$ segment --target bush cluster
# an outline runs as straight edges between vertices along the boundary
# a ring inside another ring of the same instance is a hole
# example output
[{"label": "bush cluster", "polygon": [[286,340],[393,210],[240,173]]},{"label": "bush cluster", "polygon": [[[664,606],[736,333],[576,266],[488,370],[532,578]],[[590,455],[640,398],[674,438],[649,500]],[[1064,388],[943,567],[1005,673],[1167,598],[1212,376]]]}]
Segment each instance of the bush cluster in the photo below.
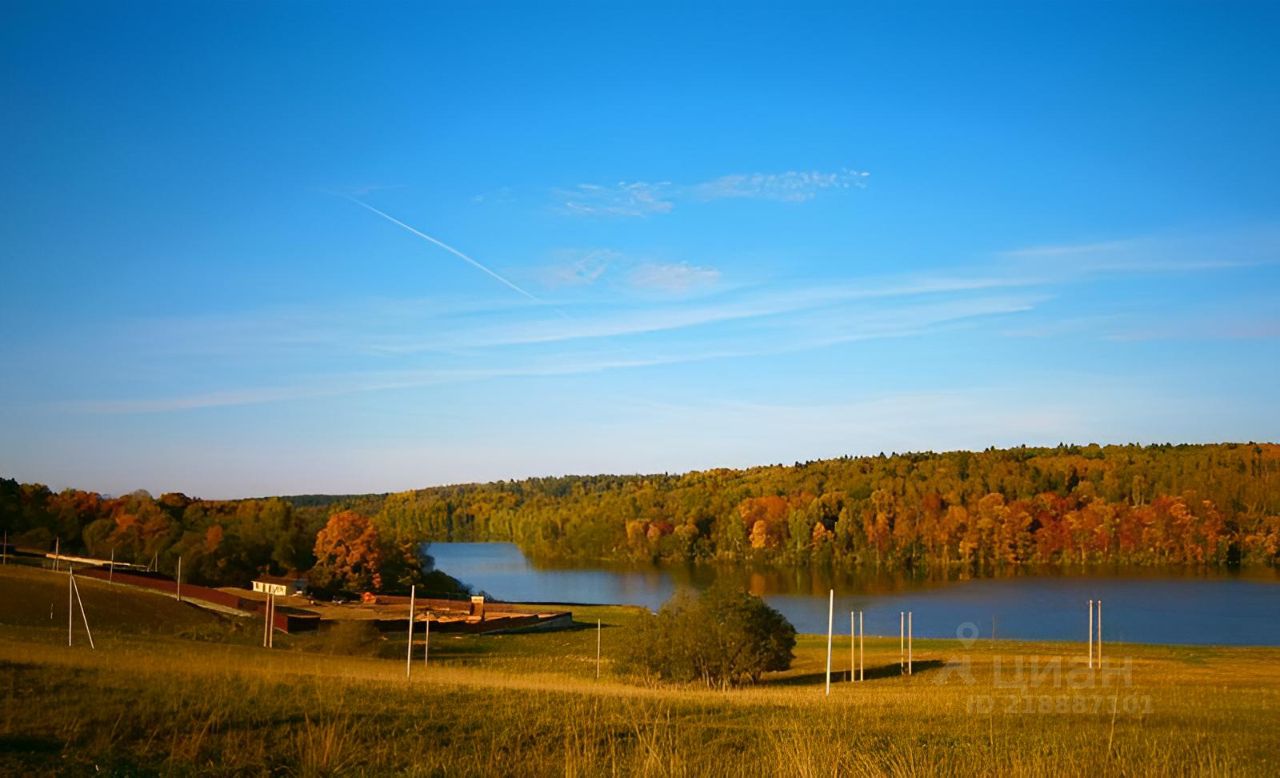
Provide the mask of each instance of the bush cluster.
[{"label": "bush cluster", "polygon": [[710,687],[724,687],[758,682],[763,672],[789,669],[796,640],[796,630],[781,614],[756,597],[726,584],[719,584],[699,594],[686,590],[678,591],[657,613],[642,620],[622,659],[622,669],[667,681],[682,682],[700,681]]}]

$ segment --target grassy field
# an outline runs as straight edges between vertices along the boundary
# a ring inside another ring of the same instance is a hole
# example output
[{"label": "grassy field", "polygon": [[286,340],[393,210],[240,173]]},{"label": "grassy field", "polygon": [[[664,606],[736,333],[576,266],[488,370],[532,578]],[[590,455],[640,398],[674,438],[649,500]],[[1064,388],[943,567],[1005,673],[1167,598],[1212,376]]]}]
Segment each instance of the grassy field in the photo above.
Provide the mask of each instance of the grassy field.
[{"label": "grassy field", "polygon": [[[575,617],[590,628],[542,634],[433,637],[430,666],[424,669],[419,645],[411,679],[405,679],[404,638],[385,640],[355,624],[327,633],[276,637],[276,650],[261,649],[260,624],[206,613],[158,595],[80,581],[98,650],[90,651],[78,622],[75,647],[66,647],[66,579],[40,570],[0,570],[0,774],[141,774],[684,775],[1274,775],[1280,771],[1280,649],[1108,646],[1110,669],[1099,674],[1081,668],[1080,645],[916,640],[916,673],[899,675],[897,639],[868,639],[866,683],[835,682],[830,697],[823,696],[824,637],[801,636],[794,668],[754,688],[725,692],[654,686],[612,674],[607,658],[625,640],[636,611],[626,608],[576,608]],[[595,680],[596,619],[603,620],[603,677]],[[838,668],[848,668],[848,638],[837,644]]]}]

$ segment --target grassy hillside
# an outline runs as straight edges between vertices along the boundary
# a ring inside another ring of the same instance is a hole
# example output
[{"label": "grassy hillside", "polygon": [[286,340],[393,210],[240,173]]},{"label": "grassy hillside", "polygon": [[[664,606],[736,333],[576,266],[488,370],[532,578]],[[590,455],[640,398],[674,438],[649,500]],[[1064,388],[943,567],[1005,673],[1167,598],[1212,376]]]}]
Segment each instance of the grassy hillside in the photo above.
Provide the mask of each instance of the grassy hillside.
[{"label": "grassy hillside", "polygon": [[[160,634],[190,633],[217,628],[218,632],[234,631],[233,625],[209,612],[175,601],[172,597],[148,590],[117,586],[81,576],[76,579],[86,612],[92,615],[90,625],[95,633]],[[0,568],[0,625],[51,628],[60,631],[65,644],[67,620],[68,581],[66,575],[39,568],[8,565]],[[83,638],[83,625],[77,608],[75,618],[75,633]]]},{"label": "grassy hillside", "polygon": [[[824,637],[802,635],[794,668],[755,688],[726,692],[650,686],[612,674],[607,660],[626,639],[635,611],[625,608],[582,608],[574,613],[589,628],[546,634],[442,637],[433,640],[431,666],[424,671],[418,653],[412,680],[405,680],[404,642],[343,633],[279,637],[273,652],[252,645],[252,630],[152,595],[134,592],[98,592],[85,602],[97,630],[98,650],[65,646],[65,600],[48,626],[48,601],[63,580],[40,572],[0,573],[0,772],[321,774],[405,772],[416,775],[744,775],[850,775],[1275,774],[1280,743],[1274,722],[1280,703],[1280,650],[1108,646],[1113,673],[1091,674],[1078,668],[1081,645],[917,640],[917,673],[899,676],[897,638],[868,640],[866,683],[835,683],[830,698],[823,696]],[[595,680],[596,618],[603,620],[603,679]],[[194,620],[184,629],[169,629],[175,609]],[[847,667],[848,643],[837,642],[837,668]],[[203,641],[181,636],[198,627]]]}]

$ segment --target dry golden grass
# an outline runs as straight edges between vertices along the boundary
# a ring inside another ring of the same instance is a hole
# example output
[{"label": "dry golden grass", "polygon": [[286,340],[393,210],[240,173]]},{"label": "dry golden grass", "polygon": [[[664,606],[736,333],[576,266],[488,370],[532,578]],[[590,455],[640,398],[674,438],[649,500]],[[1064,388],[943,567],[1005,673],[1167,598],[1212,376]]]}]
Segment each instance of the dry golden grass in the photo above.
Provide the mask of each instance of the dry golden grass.
[{"label": "dry golden grass", "polygon": [[[917,673],[899,677],[897,640],[868,639],[867,683],[835,682],[830,698],[823,695],[824,639],[802,636],[794,668],[759,687],[728,692],[649,686],[606,672],[594,680],[595,631],[433,639],[431,668],[423,669],[418,655],[412,680],[406,680],[402,640],[379,642],[366,655],[342,656],[324,651],[325,636],[281,636],[274,651],[255,646],[243,627],[221,643],[117,625],[107,602],[85,605],[102,624],[97,651],[65,645],[65,626],[2,624],[0,632],[0,772],[92,772],[184,774],[642,775],[1013,775],[1273,775],[1279,766],[1280,650],[1109,646],[1110,673],[1091,673],[1080,666],[1081,645],[917,641]],[[581,612],[582,620],[605,619],[605,654],[626,638],[630,609],[602,608]],[[9,577],[0,572],[0,598],[7,597]]]}]

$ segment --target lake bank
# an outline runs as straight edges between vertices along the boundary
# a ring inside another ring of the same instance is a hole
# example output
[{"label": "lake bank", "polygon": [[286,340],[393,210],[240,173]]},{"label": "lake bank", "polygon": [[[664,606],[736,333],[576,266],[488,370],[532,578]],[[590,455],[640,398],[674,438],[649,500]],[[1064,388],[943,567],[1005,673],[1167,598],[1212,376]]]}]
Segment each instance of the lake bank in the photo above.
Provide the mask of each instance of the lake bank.
[{"label": "lake bank", "polygon": [[1280,579],[1273,569],[1253,571],[1243,575],[1224,572],[1179,573],[1145,569],[1107,574],[1085,571],[946,581],[916,580],[906,576],[880,578],[868,585],[866,579],[819,570],[779,571],[732,567],[541,567],[528,560],[512,543],[432,543],[429,548],[439,569],[502,600],[535,602],[622,603],[657,609],[680,586],[702,589],[726,575],[782,612],[802,632],[826,632],[828,590],[835,589],[837,624],[847,624],[849,611],[863,610],[867,634],[897,635],[900,611],[913,611],[917,636],[951,639],[962,633],[1025,640],[1083,640],[1088,632],[1088,600],[1104,600],[1105,637],[1110,640],[1138,643],[1205,645],[1280,645]]}]

